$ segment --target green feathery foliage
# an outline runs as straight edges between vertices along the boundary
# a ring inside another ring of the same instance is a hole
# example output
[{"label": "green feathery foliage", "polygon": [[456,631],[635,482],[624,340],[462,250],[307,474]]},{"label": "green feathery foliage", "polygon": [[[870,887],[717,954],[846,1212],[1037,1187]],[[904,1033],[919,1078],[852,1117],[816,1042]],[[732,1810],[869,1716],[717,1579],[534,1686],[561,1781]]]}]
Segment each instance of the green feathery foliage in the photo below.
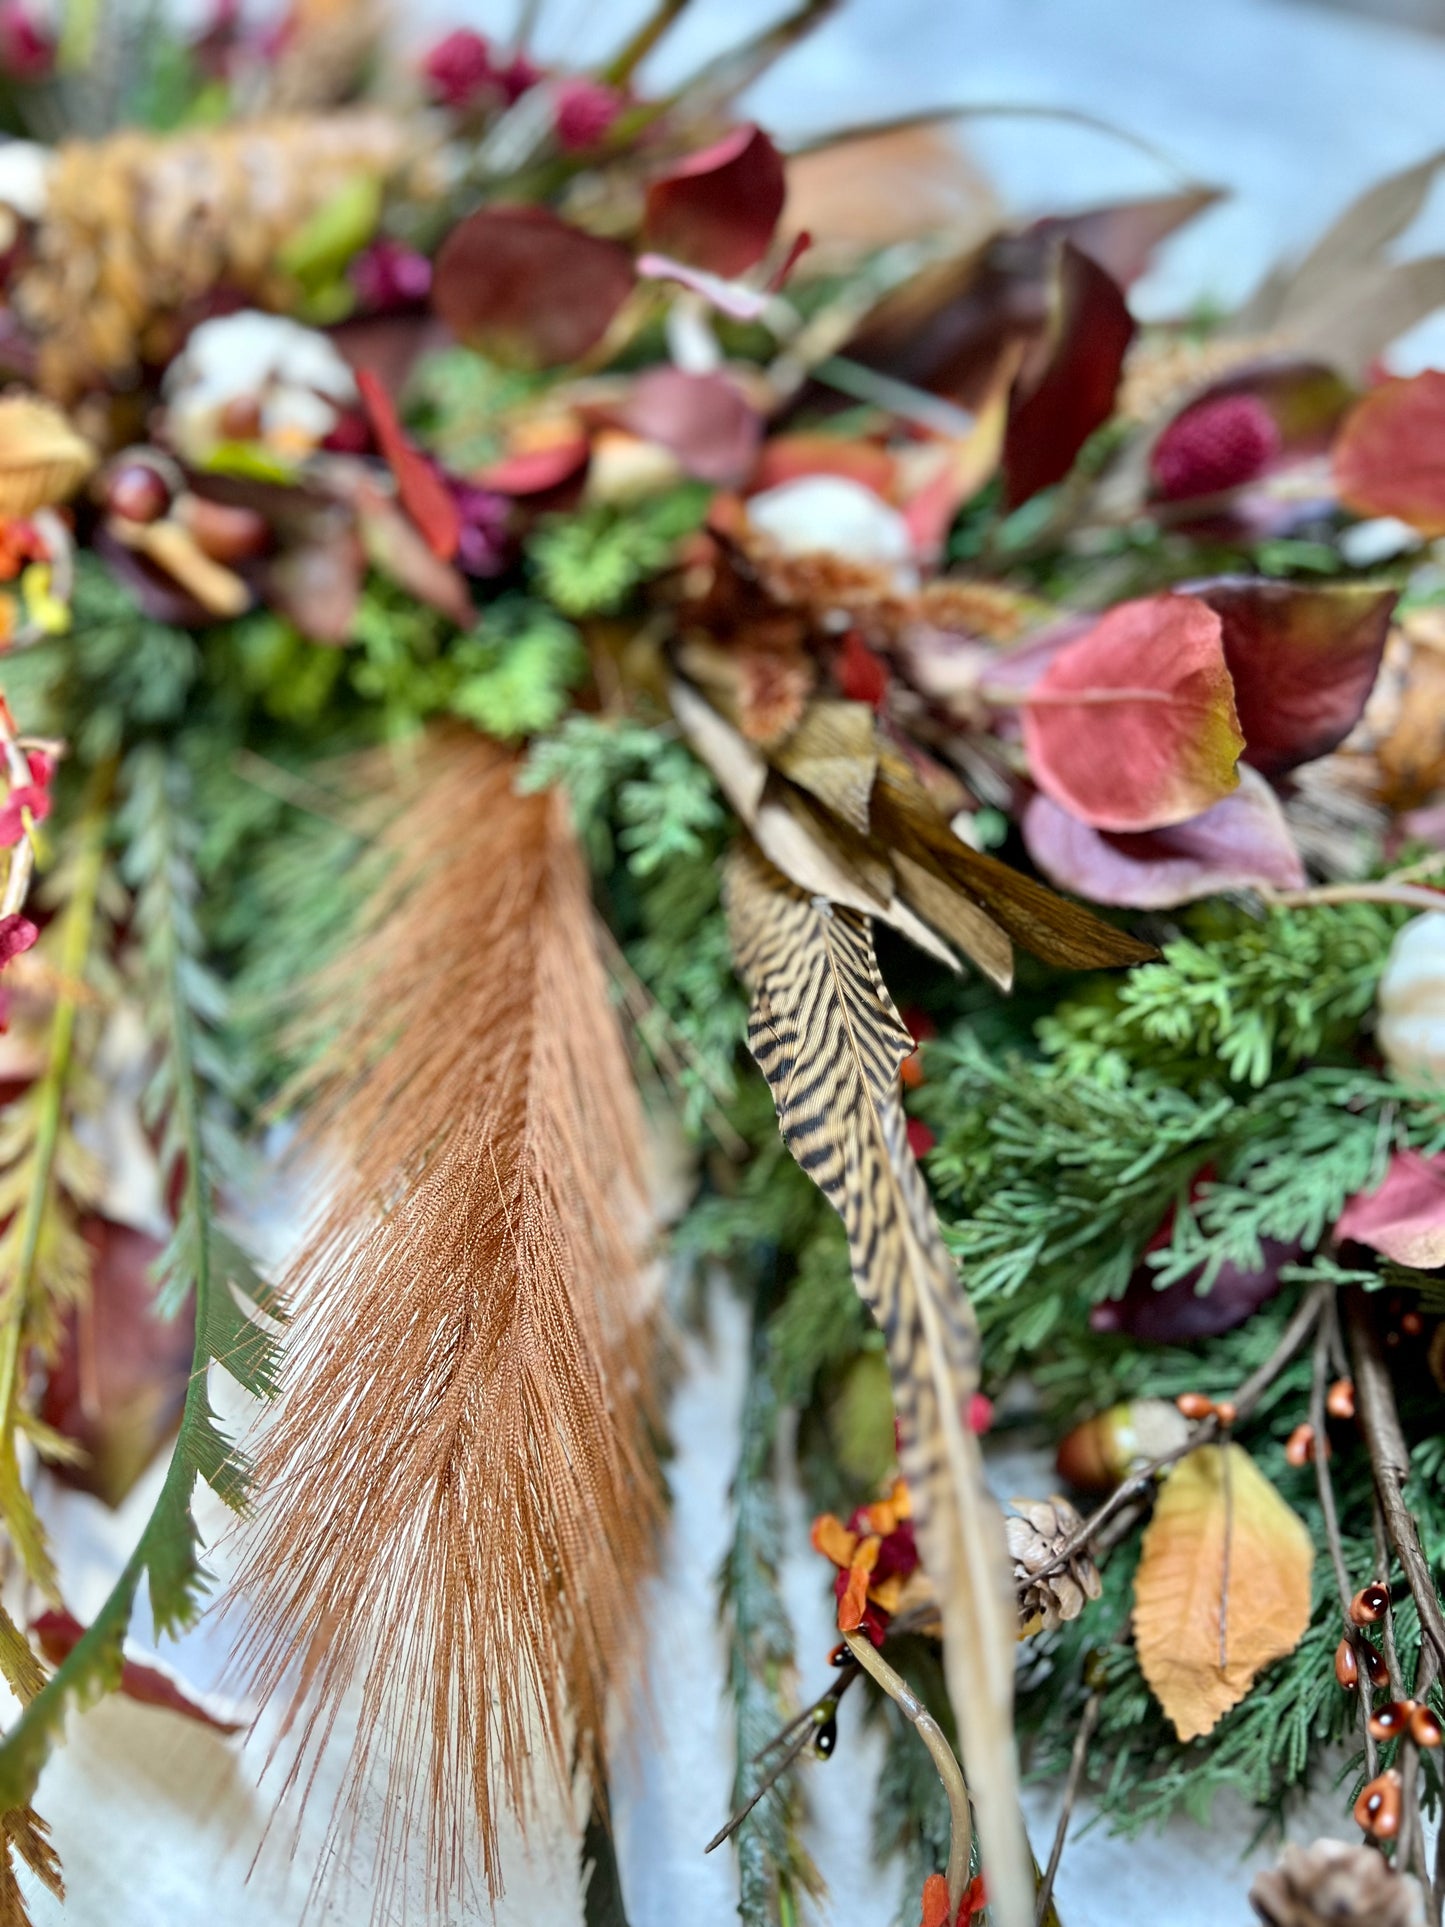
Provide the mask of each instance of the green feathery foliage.
[{"label": "green feathery foliage", "polygon": [[122,1644],[144,1579],[157,1635],[192,1621],[207,1583],[190,1503],[195,1480],[201,1476],[229,1506],[243,1506],[246,1493],[245,1461],[217,1425],[207,1390],[207,1369],[217,1361],[253,1396],[269,1395],[276,1385],[276,1345],[271,1330],[281,1308],[218,1219],[214,1186],[232,1156],[229,1137],[217,1121],[211,1099],[229,1083],[215,1037],[225,1006],[219,984],[203,965],[195,913],[194,826],[181,765],[147,744],[132,752],[124,771],[125,876],[134,894],[135,978],[154,1055],[154,1069],[142,1102],[143,1120],[159,1137],[162,1177],[180,1190],[173,1237],[159,1265],[158,1313],[172,1316],[188,1296],[195,1297],[197,1332],[194,1362],[180,1427],[160,1495],[122,1572],[85,1634],[0,1744],[0,1809],[27,1806],[68,1711],[112,1689],[120,1679]]},{"label": "green feathery foliage", "polygon": [[617,614],[641,586],[672,566],[679,543],[701,526],[712,492],[704,483],[686,483],[658,496],[622,508],[604,504],[586,506],[568,516],[552,518],[540,526],[527,547],[539,591],[566,616],[577,618]]}]

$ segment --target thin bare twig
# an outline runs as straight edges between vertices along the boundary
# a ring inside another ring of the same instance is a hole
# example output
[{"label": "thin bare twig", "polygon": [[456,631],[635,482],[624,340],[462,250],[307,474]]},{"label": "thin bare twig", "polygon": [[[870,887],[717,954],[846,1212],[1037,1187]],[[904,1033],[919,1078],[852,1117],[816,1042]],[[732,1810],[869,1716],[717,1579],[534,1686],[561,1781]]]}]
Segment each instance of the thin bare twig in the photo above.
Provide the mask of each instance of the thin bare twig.
[{"label": "thin bare twig", "polygon": [[924,1704],[866,1636],[848,1631],[843,1637],[854,1658],[896,1703],[928,1749],[944,1787],[950,1808],[951,1826],[947,1876],[950,1920],[956,1914],[968,1883],[972,1841],[972,1821],[967,1790],[961,1768],[942,1730]]},{"label": "thin bare twig", "polygon": [[797,1715],[754,1756],[754,1765],[781,1748],[779,1757],[750,1796],[729,1818],[703,1849],[708,1855],[733,1835],[760,1802],[807,1749],[851,1685],[860,1675],[857,1667],[850,1664],[830,1687]]},{"label": "thin bare twig", "polygon": [[1088,1747],[1099,1719],[1103,1694],[1096,1688],[1086,1701],[1075,1737],[1063,1797],[1063,1802],[1048,1862],[1039,1885],[1036,1909],[1036,1927],[1043,1927],[1048,1917],[1053,1889],[1065,1844],[1068,1826],[1082,1781]]},{"label": "thin bare twig", "polygon": [[1445,893],[1410,883],[1381,879],[1372,881],[1323,885],[1297,890],[1261,890],[1262,899],[1272,907],[1290,908],[1353,903],[1379,903],[1427,911],[1439,911],[1445,907]]},{"label": "thin bare twig", "polygon": [[[1315,1338],[1310,1404],[1310,1421],[1314,1436],[1313,1460],[1326,1540],[1334,1572],[1346,1637],[1355,1645],[1362,1638],[1352,1623],[1348,1608],[1353,1593],[1345,1562],[1332,1477],[1327,1457],[1326,1384],[1330,1366],[1333,1304],[1327,1308],[1322,1305]],[[1367,1776],[1373,1780],[1378,1770],[1377,1744],[1370,1732],[1371,1696],[1366,1669],[1361,1665],[1358,1692]]]}]

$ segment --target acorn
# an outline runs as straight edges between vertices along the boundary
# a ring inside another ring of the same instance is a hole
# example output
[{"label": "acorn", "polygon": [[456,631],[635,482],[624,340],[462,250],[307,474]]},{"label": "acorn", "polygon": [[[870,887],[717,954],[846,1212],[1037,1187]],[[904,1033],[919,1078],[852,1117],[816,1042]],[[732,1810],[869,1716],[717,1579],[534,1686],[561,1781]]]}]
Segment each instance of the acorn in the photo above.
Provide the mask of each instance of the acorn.
[{"label": "acorn", "polygon": [[1347,1637],[1343,1637],[1337,1646],[1334,1658],[1335,1675],[1341,1688],[1347,1691],[1355,1691],[1359,1683],[1359,1664],[1354,1643]]},{"label": "acorn", "polygon": [[1407,1699],[1388,1703],[1374,1710],[1369,1717],[1368,1729],[1372,1737],[1382,1742],[1399,1738],[1409,1726],[1413,1715],[1418,1710],[1416,1701]]},{"label": "acorn", "polygon": [[171,503],[171,490],[158,468],[148,461],[134,460],[120,463],[103,480],[104,503],[111,513],[126,521],[141,524],[152,524],[167,512]]},{"label": "acorn", "polygon": [[1411,1736],[1417,1746],[1423,1749],[1432,1749],[1440,1746],[1445,1735],[1445,1728],[1436,1713],[1427,1705],[1419,1704],[1414,1707],[1409,1723]]},{"label": "acorn", "polygon": [[1355,1804],[1353,1814],[1357,1825],[1377,1839],[1390,1839],[1398,1832],[1401,1816],[1403,1783],[1398,1771],[1392,1768],[1383,1772],[1365,1786]]},{"label": "acorn", "polygon": [[1372,1582],[1359,1590],[1350,1601],[1349,1616],[1354,1625],[1363,1626],[1378,1623],[1386,1614],[1390,1605],[1390,1595],[1388,1589],[1378,1582]]},{"label": "acorn", "polygon": [[1080,1423],[1064,1438],[1057,1452],[1057,1467],[1060,1477],[1073,1487],[1086,1492],[1106,1493],[1114,1489],[1138,1467],[1182,1448],[1189,1438],[1189,1425],[1172,1402],[1145,1398],[1116,1405]]},{"label": "acorn", "polygon": [[263,555],[271,543],[271,530],[265,518],[254,509],[220,502],[188,493],[176,505],[177,517],[203,552],[213,560],[228,567]]}]

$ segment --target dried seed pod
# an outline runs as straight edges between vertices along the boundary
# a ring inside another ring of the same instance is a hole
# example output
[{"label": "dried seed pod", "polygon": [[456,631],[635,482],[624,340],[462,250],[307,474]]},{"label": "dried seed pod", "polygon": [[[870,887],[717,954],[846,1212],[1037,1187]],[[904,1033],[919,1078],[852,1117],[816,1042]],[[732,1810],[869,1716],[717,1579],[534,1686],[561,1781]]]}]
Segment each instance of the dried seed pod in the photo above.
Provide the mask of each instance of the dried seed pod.
[{"label": "dried seed pod", "polygon": [[1288,1463],[1295,1467],[1302,1467],[1313,1460],[1315,1445],[1315,1435],[1313,1426],[1306,1422],[1295,1427],[1286,1444],[1285,1455]]},{"label": "dried seed pod", "polygon": [[1335,1675],[1340,1686],[1347,1691],[1355,1691],[1359,1683],[1359,1663],[1354,1645],[1349,1637],[1341,1638],[1335,1652],[1334,1661]]},{"label": "dried seed pod", "polygon": [[1407,1699],[1388,1703],[1372,1712],[1368,1722],[1368,1731],[1377,1741],[1387,1741],[1399,1738],[1410,1724],[1412,1716],[1417,1710],[1416,1701]]},{"label": "dried seed pod", "polygon": [[1414,1706],[1409,1723],[1411,1736],[1417,1746],[1423,1749],[1430,1749],[1440,1746],[1445,1735],[1440,1718],[1430,1707],[1422,1704]]},{"label": "dried seed pod", "polygon": [[1192,1421],[1201,1421],[1213,1415],[1216,1409],[1214,1402],[1200,1392],[1188,1392],[1178,1396],[1175,1401],[1177,1408],[1184,1417]]},{"label": "dried seed pod", "polygon": [[1402,1803],[1402,1779],[1398,1771],[1392,1768],[1383,1772],[1365,1786],[1356,1802],[1353,1813],[1356,1824],[1377,1839],[1390,1839],[1399,1831]]},{"label": "dried seed pod", "polygon": [[1340,1378],[1331,1385],[1326,1396],[1326,1409],[1330,1416],[1339,1419],[1352,1419],[1355,1415],[1355,1395],[1353,1381],[1348,1378]]},{"label": "dried seed pod", "polygon": [[1388,1668],[1383,1655],[1374,1647],[1367,1642],[1361,1641],[1358,1650],[1360,1661],[1372,1691],[1387,1687],[1389,1682]]},{"label": "dried seed pod", "polygon": [[1350,1601],[1349,1614],[1351,1620],[1357,1627],[1378,1623],[1389,1609],[1390,1599],[1388,1588],[1378,1582],[1372,1582],[1359,1590]]}]

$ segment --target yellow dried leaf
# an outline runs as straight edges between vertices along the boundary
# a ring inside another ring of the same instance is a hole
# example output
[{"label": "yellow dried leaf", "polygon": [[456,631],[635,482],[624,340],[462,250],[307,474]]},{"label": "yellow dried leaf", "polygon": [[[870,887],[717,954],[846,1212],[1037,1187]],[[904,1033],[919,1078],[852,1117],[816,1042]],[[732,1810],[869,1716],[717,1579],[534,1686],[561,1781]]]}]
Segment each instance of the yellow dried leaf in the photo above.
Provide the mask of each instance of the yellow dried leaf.
[{"label": "yellow dried leaf", "polygon": [[97,457],[90,443],[78,434],[59,408],[28,395],[17,394],[0,397],[0,517],[23,517],[68,499],[94,468]]},{"label": "yellow dried leaf", "polygon": [[[1309,1623],[1313,1545],[1307,1529],[1241,1447],[1203,1446],[1182,1459],[1166,1478],[1144,1538],[1135,1584],[1134,1633],[1141,1670],[1183,1742],[1211,1732],[1221,1716],[1244,1698],[1260,1670],[1294,1650]],[[1227,1622],[1220,1636],[1227,1569]]]}]

